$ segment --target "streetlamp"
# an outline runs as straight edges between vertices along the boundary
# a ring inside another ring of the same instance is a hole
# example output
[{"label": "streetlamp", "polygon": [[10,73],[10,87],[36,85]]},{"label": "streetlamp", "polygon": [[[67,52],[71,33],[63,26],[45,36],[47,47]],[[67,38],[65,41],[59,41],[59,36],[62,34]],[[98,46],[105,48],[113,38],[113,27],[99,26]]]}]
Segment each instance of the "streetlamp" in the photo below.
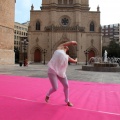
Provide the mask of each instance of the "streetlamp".
[{"label": "streetlamp", "polygon": [[42,52],[44,56],[44,66],[45,64],[45,55],[47,52],[47,50],[45,49],[43,49]]},{"label": "streetlamp", "polygon": [[87,50],[84,51],[86,58],[86,64],[84,65],[87,65],[87,57],[89,53],[89,51]]},{"label": "streetlamp", "polygon": [[24,65],[25,67],[26,65],[25,61],[26,59],[26,53],[25,53],[27,48],[28,42],[28,40],[24,38],[21,42],[22,44],[22,46],[24,53],[23,57],[24,55],[24,61],[23,59]]}]

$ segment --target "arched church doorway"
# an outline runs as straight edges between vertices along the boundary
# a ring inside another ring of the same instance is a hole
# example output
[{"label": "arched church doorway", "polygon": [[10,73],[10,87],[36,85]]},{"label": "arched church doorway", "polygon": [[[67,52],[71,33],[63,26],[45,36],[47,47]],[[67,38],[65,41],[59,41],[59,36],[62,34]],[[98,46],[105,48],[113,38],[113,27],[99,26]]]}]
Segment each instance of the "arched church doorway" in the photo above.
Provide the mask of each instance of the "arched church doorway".
[{"label": "arched church doorway", "polygon": [[88,61],[91,57],[95,57],[95,52],[92,50],[90,50],[88,56]]},{"label": "arched church doorway", "polygon": [[34,62],[41,62],[41,53],[39,49],[36,49],[34,53]]}]

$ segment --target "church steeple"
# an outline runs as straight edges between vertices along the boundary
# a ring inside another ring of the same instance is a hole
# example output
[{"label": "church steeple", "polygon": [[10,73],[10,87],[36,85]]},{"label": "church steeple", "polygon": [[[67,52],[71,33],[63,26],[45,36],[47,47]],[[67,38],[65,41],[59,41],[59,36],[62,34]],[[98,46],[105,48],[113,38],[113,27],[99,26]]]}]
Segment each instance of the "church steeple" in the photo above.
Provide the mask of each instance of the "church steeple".
[{"label": "church steeple", "polygon": [[32,3],[31,10],[34,10],[34,7]]},{"label": "church steeple", "polygon": [[98,12],[100,12],[100,8],[98,4],[97,11]]}]

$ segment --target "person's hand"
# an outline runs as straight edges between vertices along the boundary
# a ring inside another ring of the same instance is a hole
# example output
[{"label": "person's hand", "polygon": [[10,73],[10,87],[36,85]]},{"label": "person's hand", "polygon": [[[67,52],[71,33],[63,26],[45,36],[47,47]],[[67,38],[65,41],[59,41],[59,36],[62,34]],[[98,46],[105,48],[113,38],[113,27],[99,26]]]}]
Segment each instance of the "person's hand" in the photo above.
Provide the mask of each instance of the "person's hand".
[{"label": "person's hand", "polygon": [[72,43],[73,45],[77,45],[77,42],[76,41],[72,41]]},{"label": "person's hand", "polygon": [[77,58],[73,59],[74,58],[69,57],[69,62],[76,63],[77,63]]},{"label": "person's hand", "polygon": [[75,58],[76,63],[77,62],[77,58]]}]

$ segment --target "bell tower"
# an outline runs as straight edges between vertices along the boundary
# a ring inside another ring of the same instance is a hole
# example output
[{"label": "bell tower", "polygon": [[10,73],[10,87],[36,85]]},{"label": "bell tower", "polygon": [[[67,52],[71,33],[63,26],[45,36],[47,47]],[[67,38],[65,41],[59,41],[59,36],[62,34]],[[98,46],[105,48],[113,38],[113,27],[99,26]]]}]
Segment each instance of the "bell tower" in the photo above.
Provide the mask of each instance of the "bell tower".
[{"label": "bell tower", "polygon": [[15,1],[17,0],[0,0],[0,15],[3,17],[0,17],[0,64],[14,64],[15,59],[14,56],[14,22],[15,6]]},{"label": "bell tower", "polygon": [[81,3],[84,5],[88,5],[89,4],[89,0],[81,0]]},{"label": "bell tower", "polygon": [[75,0],[75,4],[81,4],[81,0]]},{"label": "bell tower", "polygon": [[42,0],[42,5],[49,4],[49,1],[51,0]]}]

